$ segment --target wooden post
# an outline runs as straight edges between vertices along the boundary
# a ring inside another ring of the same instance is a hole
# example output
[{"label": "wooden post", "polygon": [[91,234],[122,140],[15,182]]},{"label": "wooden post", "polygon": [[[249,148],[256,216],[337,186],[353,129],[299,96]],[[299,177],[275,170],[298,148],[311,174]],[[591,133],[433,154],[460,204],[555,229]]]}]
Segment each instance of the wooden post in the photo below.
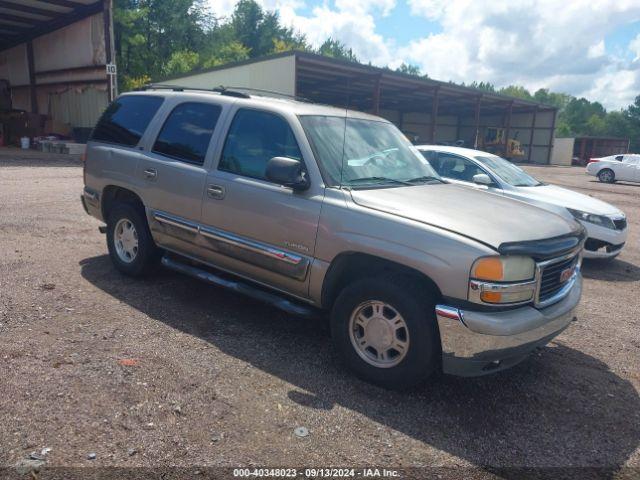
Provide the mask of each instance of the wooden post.
[{"label": "wooden post", "polygon": [[475,120],[474,122],[475,130],[474,149],[478,149],[479,143],[479,134],[480,134],[479,130],[480,112],[482,95],[478,95],[476,100],[475,111]]},{"label": "wooden post", "polygon": [[533,146],[534,136],[535,131],[536,119],[538,109],[537,105],[533,112],[532,124],[531,129],[529,145],[528,149],[528,153],[527,162],[531,163],[532,150]]},{"label": "wooden post", "polygon": [[435,144],[436,130],[436,125],[438,113],[439,93],[439,87],[436,87],[432,103],[431,121],[430,134],[430,142]]},{"label": "wooden post", "polygon": [[504,147],[504,156],[507,157],[508,153],[508,145],[510,133],[513,104],[513,101],[511,101],[508,106],[506,118],[505,132]]},{"label": "wooden post", "polygon": [[35,63],[34,56],[33,45],[32,41],[28,41],[26,47],[27,45],[27,56],[29,83],[30,98],[31,108],[31,112],[37,114],[39,111],[38,106],[36,86],[35,73]]},{"label": "wooden post", "polygon": [[581,164],[585,165],[587,162],[585,155],[586,155],[586,139],[582,137],[581,141],[580,152],[580,156],[579,154]]},{"label": "wooden post", "polygon": [[373,99],[373,115],[379,115],[380,109],[381,86],[381,74],[375,80],[374,84]]},{"label": "wooden post", "polygon": [[552,124],[551,126],[549,142],[547,158],[547,164],[550,164],[552,151],[554,145],[555,131],[556,118],[557,114],[557,109],[552,109],[554,110],[549,110],[551,111],[553,116],[552,119]]}]

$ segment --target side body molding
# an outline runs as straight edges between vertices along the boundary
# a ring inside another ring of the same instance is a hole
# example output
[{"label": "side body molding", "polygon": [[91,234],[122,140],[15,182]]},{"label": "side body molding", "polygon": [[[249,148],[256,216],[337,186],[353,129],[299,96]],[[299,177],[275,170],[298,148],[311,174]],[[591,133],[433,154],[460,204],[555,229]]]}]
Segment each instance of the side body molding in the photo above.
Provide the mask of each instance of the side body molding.
[{"label": "side body molding", "polygon": [[160,226],[164,234],[184,238],[180,230],[192,236],[200,237],[203,241],[201,243],[206,248],[236,259],[301,281],[306,278],[311,259],[273,246],[212,227],[198,224],[164,212],[152,211],[152,217]]}]

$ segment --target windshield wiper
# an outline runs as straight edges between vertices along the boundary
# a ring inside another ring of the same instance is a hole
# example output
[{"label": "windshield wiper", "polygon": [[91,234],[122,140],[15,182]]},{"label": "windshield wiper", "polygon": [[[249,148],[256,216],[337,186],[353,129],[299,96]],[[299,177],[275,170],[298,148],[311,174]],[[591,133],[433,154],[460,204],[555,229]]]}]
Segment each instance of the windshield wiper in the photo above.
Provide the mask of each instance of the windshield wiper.
[{"label": "windshield wiper", "polygon": [[413,184],[409,182],[391,178],[379,176],[372,176],[370,177],[364,177],[348,180],[347,184],[348,183],[365,183],[369,182],[390,183],[412,186]]},{"label": "windshield wiper", "polygon": [[414,178],[405,181],[412,184],[420,182],[437,181],[441,183],[445,183],[446,182],[442,179],[434,176],[422,176]]}]

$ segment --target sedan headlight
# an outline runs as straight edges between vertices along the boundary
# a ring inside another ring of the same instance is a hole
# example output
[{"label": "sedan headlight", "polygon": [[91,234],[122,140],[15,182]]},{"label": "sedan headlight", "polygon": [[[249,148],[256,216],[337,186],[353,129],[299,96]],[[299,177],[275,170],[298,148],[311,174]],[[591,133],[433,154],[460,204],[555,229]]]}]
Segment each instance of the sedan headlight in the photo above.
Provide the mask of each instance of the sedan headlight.
[{"label": "sedan headlight", "polygon": [[533,300],[536,288],[535,273],[535,262],[531,258],[523,256],[494,256],[481,258],[475,261],[471,270],[469,288],[469,300],[476,303],[487,304],[516,304],[525,303]]},{"label": "sedan headlight", "polygon": [[606,228],[615,229],[615,225],[612,219],[606,216],[598,215],[585,212],[568,208],[567,210],[571,213],[576,220],[582,221],[590,223],[601,226]]}]

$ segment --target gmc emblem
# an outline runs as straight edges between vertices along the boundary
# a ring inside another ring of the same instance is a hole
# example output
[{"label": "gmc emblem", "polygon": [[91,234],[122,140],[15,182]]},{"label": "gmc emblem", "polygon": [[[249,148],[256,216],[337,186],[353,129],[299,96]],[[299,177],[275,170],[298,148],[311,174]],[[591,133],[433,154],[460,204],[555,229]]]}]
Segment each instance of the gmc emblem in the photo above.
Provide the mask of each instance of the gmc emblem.
[{"label": "gmc emblem", "polygon": [[569,280],[572,276],[575,270],[575,267],[571,267],[562,271],[560,275],[560,283],[564,283]]}]

